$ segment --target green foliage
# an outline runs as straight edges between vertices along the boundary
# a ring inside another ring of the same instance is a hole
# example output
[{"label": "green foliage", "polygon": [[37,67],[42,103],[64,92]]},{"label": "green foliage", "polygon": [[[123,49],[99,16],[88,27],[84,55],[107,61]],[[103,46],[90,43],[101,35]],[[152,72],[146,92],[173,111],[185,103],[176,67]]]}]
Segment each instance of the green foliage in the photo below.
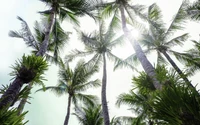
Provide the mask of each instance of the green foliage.
[{"label": "green foliage", "polygon": [[0,111],[0,124],[3,125],[24,125],[29,121],[23,122],[25,115],[27,112],[23,113],[20,115],[18,115],[18,113],[16,109],[4,110],[6,109],[8,108],[6,108],[1,110]]},{"label": "green foliage", "polygon": [[[58,74],[59,79],[58,82],[57,86],[49,86],[44,89],[49,90],[53,92],[57,95],[60,96],[66,94],[72,96],[72,100],[75,105],[77,104],[77,100],[81,100],[83,102],[87,102],[87,104],[94,104],[94,102],[98,100],[96,96],[84,94],[81,93],[85,91],[89,88],[93,87],[95,88],[100,86],[100,82],[98,79],[94,80],[89,80],[93,74],[97,72],[99,68],[95,67],[91,67],[84,64],[86,63],[82,60],[80,60],[77,64],[73,71],[72,69],[71,69],[68,63],[62,63],[64,62],[60,61],[60,68]],[[42,89],[37,90],[37,92],[40,91],[44,90]]]},{"label": "green foliage", "polygon": [[81,125],[103,125],[103,119],[101,105],[97,105],[97,104],[92,106],[90,105],[85,106],[87,107],[75,107],[75,113],[72,114],[75,115],[78,120],[79,121]]},{"label": "green foliage", "polygon": [[196,0],[196,1],[188,6],[187,11],[189,17],[194,20],[199,21],[200,19],[200,1],[198,0]]},{"label": "green foliage", "polygon": [[172,83],[172,85],[164,87],[162,91],[156,92],[156,93],[152,100],[150,104],[153,108],[152,117],[150,117],[159,121],[158,123],[161,124],[180,125],[184,124],[185,125],[195,125],[199,124],[200,120],[200,98],[199,93],[196,92],[196,90],[180,85],[173,85]]},{"label": "green foliage", "polygon": [[34,55],[31,55],[27,56],[23,55],[22,59],[21,59],[17,61],[16,62],[14,66],[12,66],[12,67],[14,71],[9,74],[12,76],[21,78],[24,82],[25,83],[33,82],[36,83],[40,84],[44,86],[43,81],[44,80],[45,80],[43,76],[42,76],[47,69],[48,68],[48,64],[47,64],[46,60],[43,59],[43,57],[39,57]]}]

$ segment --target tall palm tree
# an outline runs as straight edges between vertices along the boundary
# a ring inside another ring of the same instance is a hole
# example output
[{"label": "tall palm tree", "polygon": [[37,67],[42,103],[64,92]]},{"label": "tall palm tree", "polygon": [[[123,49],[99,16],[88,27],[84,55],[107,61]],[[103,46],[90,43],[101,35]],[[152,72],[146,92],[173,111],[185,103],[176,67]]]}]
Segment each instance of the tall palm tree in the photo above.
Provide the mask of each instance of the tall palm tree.
[{"label": "tall palm tree", "polygon": [[[17,38],[20,38],[24,40],[27,46],[33,48],[32,53],[36,55],[39,51],[43,41],[45,38],[45,31],[47,28],[46,21],[47,23],[48,18],[43,18],[40,24],[39,22],[35,21],[34,33],[31,32],[27,22],[20,17],[18,17],[22,24],[22,29],[18,31],[11,31],[9,32],[9,36]],[[61,27],[58,21],[56,21],[56,25],[53,26],[52,33],[50,34],[49,45],[46,52],[43,56],[44,56],[46,60],[56,64],[59,62],[60,51],[62,51],[62,50],[69,39],[69,33],[66,33]],[[19,104],[18,109],[19,114],[21,114],[27,101],[28,97],[27,95],[27,97],[22,99]],[[33,84],[28,84],[28,87],[31,91]]]},{"label": "tall palm tree", "polygon": [[108,108],[106,95],[107,75],[107,67],[106,69],[107,62],[106,57],[108,57],[108,59],[117,60],[119,61],[120,59],[111,52],[112,48],[118,45],[119,45],[119,43],[123,42],[124,36],[122,35],[118,37],[115,36],[115,33],[113,28],[117,26],[118,24],[119,19],[115,17],[113,17],[111,21],[107,30],[106,32],[105,28],[105,24],[102,20],[98,21],[100,22],[99,31],[97,31],[92,34],[90,34],[88,35],[82,32],[80,32],[81,38],[85,45],[85,51],[81,51],[77,50],[73,51],[70,55],[67,56],[68,60],[72,60],[73,58],[82,56],[93,55],[93,56],[87,63],[87,64],[96,66],[103,62],[103,75],[102,82],[101,97],[101,101],[103,113],[104,123],[105,125],[109,125],[110,124]]},{"label": "tall palm tree", "polygon": [[[100,85],[100,83],[98,79],[91,81],[89,81],[90,77],[96,72],[98,71],[98,67],[92,67],[86,66],[84,61],[79,61],[74,69],[75,70],[70,69],[69,64],[67,63],[65,64],[61,62],[61,64],[58,75],[59,77],[59,81],[57,86],[50,86],[46,87],[46,90],[49,90],[54,92],[55,94],[60,96],[66,94],[68,95],[67,116],[66,114],[64,125],[68,125],[69,120],[70,116],[71,103],[73,103],[75,105],[77,105],[77,100],[80,100],[84,102],[89,105],[89,104],[92,105],[97,100],[96,96],[83,94],[82,92],[86,91],[89,87],[99,87]],[[40,89],[36,91],[41,91],[44,89]]]},{"label": "tall palm tree", "polygon": [[143,19],[146,19],[146,16],[142,13],[141,12],[143,11],[144,7],[139,5],[135,5],[135,6],[129,4],[128,1],[129,0],[116,0],[116,1],[103,4],[102,6],[105,8],[103,12],[105,14],[111,14],[111,12],[115,12],[114,13],[117,17],[119,12],[120,12],[122,25],[122,28],[125,35],[128,39],[136,53],[136,55],[140,62],[142,66],[145,71],[153,80],[154,85],[157,89],[161,89],[161,86],[159,82],[156,78],[156,75],[154,67],[152,65],[147,58],[143,51],[141,47],[134,37],[134,34],[131,34],[131,32],[127,27],[127,23],[125,15],[125,10],[128,15],[128,16],[132,22],[132,24],[136,25],[139,23],[134,19],[134,15],[137,15]]},{"label": "tall palm tree", "polygon": [[[44,55],[46,52],[49,45],[50,34],[51,34],[54,24],[56,17],[56,15],[57,13],[62,20],[67,17],[69,17],[69,19],[71,19],[77,24],[78,22],[74,16],[74,14],[78,15],[82,15],[86,14],[91,15],[90,11],[94,9],[93,3],[94,4],[96,4],[96,1],[89,1],[89,2],[85,0],[66,0],[68,1],[64,0],[40,0],[50,6],[50,9],[42,12],[39,12],[46,15],[49,15],[49,20],[47,28],[45,31],[44,39],[40,46],[39,50],[36,55],[39,56],[44,56]],[[25,81],[24,81],[21,79],[18,78],[13,81],[11,86],[9,87],[16,86],[16,84],[20,85],[18,92],[21,88]],[[9,99],[9,101],[10,102],[6,101],[6,105],[9,103],[11,103],[15,97],[13,99],[13,97]],[[16,92],[14,95],[11,90],[9,93],[11,92],[11,94],[16,96]],[[34,38],[30,37],[30,40],[33,41],[33,39]],[[5,105],[5,102],[2,104]],[[30,35],[29,33],[28,35]]]},{"label": "tall palm tree", "polygon": [[39,0],[42,2],[46,4],[50,7],[49,9],[41,12],[39,13],[49,15],[49,19],[47,28],[45,32],[45,37],[39,50],[37,54],[35,55],[42,56],[46,53],[48,47],[50,35],[51,33],[57,17],[55,16],[58,15],[59,17],[59,19],[64,20],[62,19],[67,19],[72,20],[70,21],[78,25],[79,25],[79,21],[77,19],[76,15],[82,16],[86,14],[90,16],[93,16],[91,12],[91,11],[95,9],[96,4],[98,4],[99,3],[95,0],[85,1],[87,0]]},{"label": "tall palm tree", "polygon": [[92,106],[91,105],[87,105],[86,107],[79,108],[81,107],[75,107],[75,113],[72,114],[75,115],[81,124],[82,125],[102,125],[103,123],[103,119],[101,105],[98,105],[96,104]]},{"label": "tall palm tree", "polygon": [[186,76],[176,64],[172,59],[168,53],[172,54],[176,56],[179,56],[179,52],[173,51],[174,50],[170,49],[176,45],[183,45],[183,42],[186,41],[189,36],[188,33],[183,34],[179,36],[171,38],[172,33],[183,28],[181,25],[181,24],[186,21],[184,20],[186,15],[185,10],[186,4],[187,3],[183,2],[180,7],[178,11],[174,17],[169,27],[166,29],[163,22],[162,21],[162,16],[161,12],[159,8],[156,4],[151,5],[148,10],[148,19],[150,23],[151,21],[149,28],[149,32],[148,34],[144,34],[142,39],[141,42],[146,46],[148,50],[146,52],[148,53],[156,49],[158,57],[158,62],[161,62],[166,60],[161,56],[163,55],[169,62],[172,66],[183,79],[186,83],[192,86],[192,85]]},{"label": "tall palm tree", "polygon": [[21,60],[17,61],[15,65],[13,67],[14,71],[10,74],[13,76],[14,76],[14,81],[10,84],[8,88],[1,97],[0,102],[0,109],[7,108],[8,108],[12,105],[19,95],[21,89],[24,83],[34,82],[38,83],[43,84],[42,80],[44,80],[43,76],[44,71],[46,71],[48,66],[46,60],[43,59],[43,57],[38,57],[34,55],[28,56],[26,56],[24,55]]}]

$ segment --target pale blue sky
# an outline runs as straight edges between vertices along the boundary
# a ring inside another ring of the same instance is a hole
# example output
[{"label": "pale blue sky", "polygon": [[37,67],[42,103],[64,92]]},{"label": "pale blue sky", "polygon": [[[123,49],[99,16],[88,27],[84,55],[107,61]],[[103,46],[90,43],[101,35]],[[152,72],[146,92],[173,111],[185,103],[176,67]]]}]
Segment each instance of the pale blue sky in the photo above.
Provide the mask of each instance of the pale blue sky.
[{"label": "pale blue sky", "polygon": [[[9,30],[17,30],[21,28],[20,22],[15,17],[19,16],[26,20],[31,29],[35,20],[40,20],[40,16],[36,11],[44,10],[45,6],[40,1],[34,0],[19,0],[21,1],[13,0],[5,1],[7,0],[1,2],[0,15],[1,15],[0,26],[0,32],[1,36],[0,43],[1,41],[0,52],[0,56],[2,57],[2,61],[0,61],[0,84],[8,84],[11,77],[8,75],[11,70],[10,66],[19,58],[25,53],[29,53],[30,50],[25,45],[23,40],[8,37]],[[67,96],[60,97],[56,97],[54,94],[47,92],[34,93],[35,90],[40,87],[36,87],[33,92],[31,102],[31,105],[28,104],[25,109],[29,111],[26,118],[30,121],[26,125],[62,125],[66,114],[67,104]],[[111,117],[115,116],[131,114],[126,111],[127,107],[123,106],[119,109],[114,105],[117,97],[120,93],[129,91],[131,86],[131,79],[134,74],[129,70],[125,69],[119,70],[113,73],[112,68],[112,64],[108,64],[108,87],[107,92],[108,100],[108,104],[111,116]],[[168,24],[172,17],[179,7],[181,0],[169,0],[165,1],[161,0],[135,0],[136,3],[145,4],[149,5],[155,2],[161,7],[164,17],[166,23]],[[57,70],[56,66],[52,65],[46,73],[45,78],[49,80],[44,83],[47,85],[56,85],[57,81]],[[192,34],[192,38],[197,40],[199,35],[197,31],[200,27],[197,23],[192,22],[187,25],[186,31],[188,31]],[[119,48],[113,52],[125,57],[132,53],[133,51],[129,44],[125,44],[124,48]],[[84,25],[83,29],[91,31],[95,25],[92,21],[87,19],[83,19],[82,22]],[[78,42],[73,33],[71,41],[67,47],[66,46],[66,51],[72,48],[77,47]],[[69,123],[69,125],[79,125],[75,117],[71,116]],[[68,31],[72,28],[68,24],[63,24],[63,29]],[[96,89],[94,90],[90,90],[91,93],[100,95],[100,89]],[[101,73],[93,77],[101,79]],[[196,84],[197,80],[194,76],[191,80]],[[148,58],[153,62],[152,58]]]}]

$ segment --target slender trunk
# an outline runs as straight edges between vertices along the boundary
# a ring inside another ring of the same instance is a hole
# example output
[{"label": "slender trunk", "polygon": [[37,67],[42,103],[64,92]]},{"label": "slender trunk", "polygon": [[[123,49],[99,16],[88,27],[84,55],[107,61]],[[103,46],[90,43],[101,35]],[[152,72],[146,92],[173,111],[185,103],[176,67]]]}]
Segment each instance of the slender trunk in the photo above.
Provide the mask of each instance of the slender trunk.
[{"label": "slender trunk", "polygon": [[41,56],[45,55],[46,52],[49,44],[49,41],[50,35],[52,31],[54,23],[55,13],[55,8],[52,8],[50,16],[49,24],[45,33],[45,37],[42,43],[42,45],[41,45],[39,50],[36,55],[39,56]]},{"label": "slender trunk", "polygon": [[155,70],[154,68],[147,58],[138,42],[136,41],[130,32],[127,28],[126,25],[126,21],[123,5],[120,5],[121,18],[122,22],[122,28],[125,35],[128,39],[130,43],[131,43],[133,48],[135,51],[136,55],[140,62],[144,70],[147,74],[152,80],[155,88],[160,90],[162,87],[158,80],[157,81]]},{"label": "slender trunk", "polygon": [[64,125],[68,125],[70,115],[71,103],[72,96],[70,95],[69,94],[68,100],[67,113],[67,114],[65,118]]},{"label": "slender trunk", "polygon": [[[23,111],[28,98],[28,96],[24,98],[20,101],[20,102],[17,108],[18,114],[19,116]],[[34,85],[29,83],[28,87],[29,91],[31,91],[32,85]]]},{"label": "slender trunk", "polygon": [[161,51],[163,54],[165,56],[172,66],[181,77],[187,84],[193,87],[193,85],[191,83],[180,69],[171,58],[167,53],[166,51]]},{"label": "slender trunk", "polygon": [[107,100],[106,95],[106,91],[107,77],[106,64],[106,60],[105,53],[103,53],[103,73],[102,84],[101,99],[102,103],[103,117],[104,121],[104,125],[109,125],[110,123],[108,109]]},{"label": "slender trunk", "polygon": [[21,79],[17,77],[16,79],[15,77],[15,79],[6,91],[2,96],[0,100],[0,110],[4,108],[9,108],[14,101],[18,95],[20,91],[22,86],[24,83]]},{"label": "slender trunk", "polygon": [[[36,56],[44,56],[47,50],[49,43],[50,34],[51,34],[54,23],[55,14],[54,11],[56,9],[52,8],[52,11],[50,15],[50,18],[48,27],[45,33],[45,37],[43,41],[41,46],[40,47],[39,51],[37,52]],[[27,96],[26,98],[24,98],[21,100],[19,105],[18,106],[18,114],[19,116],[22,112],[24,108],[28,98]],[[29,88],[33,87],[32,86],[32,84],[29,84]]]}]

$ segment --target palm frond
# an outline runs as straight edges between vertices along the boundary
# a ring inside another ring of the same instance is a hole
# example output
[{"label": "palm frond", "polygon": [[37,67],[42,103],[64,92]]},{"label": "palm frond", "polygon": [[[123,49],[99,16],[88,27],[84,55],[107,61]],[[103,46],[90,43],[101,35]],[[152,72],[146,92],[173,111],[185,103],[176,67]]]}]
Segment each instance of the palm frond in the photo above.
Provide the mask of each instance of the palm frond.
[{"label": "palm frond", "polygon": [[198,0],[193,3],[189,5],[188,4],[187,11],[187,12],[190,18],[194,20],[199,21],[200,19],[200,1]]},{"label": "palm frond", "polygon": [[185,22],[187,17],[186,8],[188,4],[186,1],[187,0],[183,0],[177,12],[172,20],[171,24],[170,25],[165,34],[165,38],[167,38],[167,37],[172,35],[175,31],[183,29],[183,25]]},{"label": "palm frond", "polygon": [[178,36],[172,39],[165,43],[165,45],[169,47],[173,46],[178,45],[182,46],[184,41],[185,41],[189,38],[189,34],[187,33],[184,34],[179,36]]},{"label": "palm frond", "polygon": [[85,103],[85,104],[94,105],[99,101],[98,97],[93,95],[89,95],[78,93],[76,95],[75,93],[75,98],[76,98]]},{"label": "palm frond", "polygon": [[23,38],[23,39],[28,46],[35,48],[37,47],[37,43],[33,35],[32,34],[30,29],[26,21],[22,19],[22,18],[18,16],[17,19],[21,21],[22,28],[19,32],[15,31],[11,31],[9,32],[9,36],[12,37]]},{"label": "palm frond", "polygon": [[88,90],[86,89],[93,87],[91,88],[95,88],[101,86],[100,82],[97,78],[97,80],[86,82],[88,83],[81,84],[74,87],[77,93],[78,92],[83,91]]}]

